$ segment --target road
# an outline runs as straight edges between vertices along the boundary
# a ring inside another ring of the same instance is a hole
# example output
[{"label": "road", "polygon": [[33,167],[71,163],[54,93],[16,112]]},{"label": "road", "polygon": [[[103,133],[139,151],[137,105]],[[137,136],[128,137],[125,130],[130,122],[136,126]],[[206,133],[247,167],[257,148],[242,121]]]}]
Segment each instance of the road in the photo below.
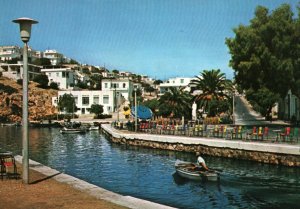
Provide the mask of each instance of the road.
[{"label": "road", "polygon": [[235,118],[235,124],[240,125],[260,125],[279,124],[287,124],[282,121],[278,120],[274,121],[267,121],[258,113],[254,111],[247,101],[243,96],[238,95],[236,96],[235,97],[235,110],[234,114]]}]

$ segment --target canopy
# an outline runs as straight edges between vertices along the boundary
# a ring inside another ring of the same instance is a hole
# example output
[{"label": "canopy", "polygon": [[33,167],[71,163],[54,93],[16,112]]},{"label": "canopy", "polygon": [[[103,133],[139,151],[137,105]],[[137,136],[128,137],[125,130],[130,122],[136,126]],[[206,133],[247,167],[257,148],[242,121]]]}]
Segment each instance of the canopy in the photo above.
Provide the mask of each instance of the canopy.
[{"label": "canopy", "polygon": [[[150,108],[149,108],[145,106],[137,106],[137,118],[142,119],[151,119],[153,114]],[[136,107],[132,106],[131,111],[132,116],[135,117],[135,108]]]}]

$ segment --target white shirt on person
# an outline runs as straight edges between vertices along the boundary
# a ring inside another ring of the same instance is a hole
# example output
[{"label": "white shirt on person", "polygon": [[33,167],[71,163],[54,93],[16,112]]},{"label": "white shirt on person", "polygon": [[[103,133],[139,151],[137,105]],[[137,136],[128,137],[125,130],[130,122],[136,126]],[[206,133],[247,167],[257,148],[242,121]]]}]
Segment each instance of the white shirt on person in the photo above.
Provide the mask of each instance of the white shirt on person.
[{"label": "white shirt on person", "polygon": [[200,155],[197,159],[198,166],[202,167],[202,163],[206,164],[205,163],[205,161]]}]

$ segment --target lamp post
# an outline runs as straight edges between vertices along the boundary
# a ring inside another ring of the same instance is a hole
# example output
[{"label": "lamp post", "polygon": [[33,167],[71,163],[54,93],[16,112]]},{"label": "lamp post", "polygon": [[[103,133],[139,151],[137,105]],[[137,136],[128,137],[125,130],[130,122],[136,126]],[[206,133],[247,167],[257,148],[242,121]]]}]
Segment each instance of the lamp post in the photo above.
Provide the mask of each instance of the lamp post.
[{"label": "lamp post", "polygon": [[138,88],[134,87],[135,97],[135,132],[137,132],[137,89]]},{"label": "lamp post", "polygon": [[235,90],[234,88],[232,93],[233,101],[233,106],[232,115],[233,125],[235,125],[235,113],[234,115],[235,107]]},{"label": "lamp post", "polygon": [[23,96],[22,117],[22,147],[23,163],[22,161],[23,167],[23,182],[27,184],[29,183],[29,162],[28,149],[29,145],[28,138],[28,47],[27,43],[29,42],[31,33],[31,25],[39,22],[29,18],[18,18],[20,19],[13,20],[13,22],[19,24],[20,28],[20,33],[21,39],[24,43],[23,54]]}]

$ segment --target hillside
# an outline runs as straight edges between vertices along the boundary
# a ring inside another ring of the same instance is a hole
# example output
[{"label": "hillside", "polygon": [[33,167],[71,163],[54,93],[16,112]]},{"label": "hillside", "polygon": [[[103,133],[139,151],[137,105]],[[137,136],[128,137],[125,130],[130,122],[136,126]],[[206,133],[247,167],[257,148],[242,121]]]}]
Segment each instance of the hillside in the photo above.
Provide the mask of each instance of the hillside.
[{"label": "hillside", "polygon": [[[15,81],[4,77],[0,77],[0,122],[21,122],[22,118],[22,85],[20,85]],[[53,115],[57,113],[54,107],[52,107],[52,97],[57,96],[57,91],[52,89],[44,89],[38,88],[36,82],[29,82],[29,96],[28,100],[29,118],[30,121],[35,121],[39,120],[44,119]]]}]

